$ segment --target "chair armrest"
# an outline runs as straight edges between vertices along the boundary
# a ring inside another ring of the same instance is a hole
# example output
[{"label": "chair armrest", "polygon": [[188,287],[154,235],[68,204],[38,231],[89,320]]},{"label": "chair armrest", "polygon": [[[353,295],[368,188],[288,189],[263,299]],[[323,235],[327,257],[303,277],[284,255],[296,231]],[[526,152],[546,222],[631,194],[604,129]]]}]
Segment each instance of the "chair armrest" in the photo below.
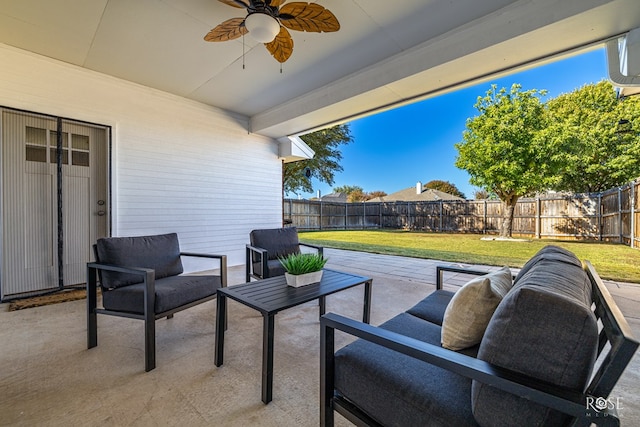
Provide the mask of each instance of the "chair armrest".
[{"label": "chair armrest", "polygon": [[268,251],[265,249],[250,245],[251,244],[246,244],[246,259],[245,263],[246,277],[246,282],[249,282],[253,271],[253,254],[255,253],[259,256],[261,269],[260,274],[260,278],[265,278],[265,273],[267,270]]},{"label": "chair armrest", "polygon": [[95,310],[95,298],[97,271],[102,270],[133,274],[141,276],[145,287],[144,295],[145,303],[144,308],[145,314],[145,318],[149,318],[155,314],[154,308],[155,306],[155,270],[141,267],[134,267],[118,266],[114,265],[97,263],[87,263],[87,268],[88,276],[87,280],[88,304],[92,304]]},{"label": "chair armrest", "polygon": [[312,244],[304,243],[299,243],[300,246],[303,246],[311,248],[317,250],[317,251],[319,255],[323,255],[323,249],[325,249],[321,246]]},{"label": "chair armrest", "polygon": [[195,257],[214,258],[221,259],[226,258],[226,255],[217,254],[199,253],[185,252],[181,252],[180,255],[182,256]]},{"label": "chair armrest", "polygon": [[[436,267],[436,289],[443,289],[444,273],[445,271],[472,275],[480,276],[488,274],[488,271],[483,271],[457,267],[445,266],[441,265]],[[516,276],[512,274],[512,281]]]},{"label": "chair armrest", "polygon": [[144,276],[149,273],[154,273],[155,275],[155,270],[147,268],[139,267],[133,267],[119,266],[107,264],[93,262],[87,264],[87,267],[98,270],[104,270],[117,272],[134,274]]},{"label": "chair armrest", "polygon": [[227,255],[215,254],[196,253],[190,252],[181,252],[180,255],[187,257],[196,257],[205,258],[218,259],[220,263],[220,268],[221,286],[226,288],[228,279],[227,268]]},{"label": "chair armrest", "polygon": [[249,251],[258,253],[261,256],[263,256],[267,255],[267,250],[265,249],[250,245],[251,244],[247,244],[246,247]]},{"label": "chair armrest", "polygon": [[[596,420],[586,417],[586,395],[555,386],[525,375],[493,365],[481,360],[427,343],[387,330],[331,313],[321,316],[321,367],[326,368],[321,375],[321,392],[326,396],[333,393],[334,341],[334,333],[335,329],[439,367],[471,379],[476,380],[521,397],[581,419],[591,422],[607,422],[605,418]],[[615,420],[609,419],[609,423]]]}]

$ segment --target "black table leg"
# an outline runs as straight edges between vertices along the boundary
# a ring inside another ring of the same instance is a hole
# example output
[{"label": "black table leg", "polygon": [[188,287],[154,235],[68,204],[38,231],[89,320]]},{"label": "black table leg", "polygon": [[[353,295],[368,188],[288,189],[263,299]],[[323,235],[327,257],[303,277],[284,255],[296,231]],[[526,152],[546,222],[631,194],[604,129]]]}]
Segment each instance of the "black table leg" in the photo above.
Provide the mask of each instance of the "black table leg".
[{"label": "black table leg", "polygon": [[363,321],[365,323],[370,323],[371,298],[372,280],[365,282],[364,300]]},{"label": "black table leg", "polygon": [[272,400],[273,384],[274,341],[274,322],[275,314],[263,314],[264,323],[263,332],[263,355],[262,378],[262,399],[263,403],[267,404]]},{"label": "black table leg", "polygon": [[217,297],[216,329],[215,346],[215,366],[219,367],[223,364],[224,342],[224,334],[226,327],[226,313],[227,303],[226,298],[227,297],[218,292]]},{"label": "black table leg", "polygon": [[321,296],[319,299],[319,317],[320,317],[325,314],[326,310],[326,298],[325,296]]}]

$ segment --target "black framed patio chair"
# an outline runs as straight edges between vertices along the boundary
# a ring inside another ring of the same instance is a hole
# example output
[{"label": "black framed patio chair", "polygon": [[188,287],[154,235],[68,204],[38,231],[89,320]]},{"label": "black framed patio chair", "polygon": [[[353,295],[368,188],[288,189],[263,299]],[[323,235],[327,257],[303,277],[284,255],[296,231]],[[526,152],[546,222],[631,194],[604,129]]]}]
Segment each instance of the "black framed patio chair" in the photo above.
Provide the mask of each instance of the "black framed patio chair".
[{"label": "black framed patio chair", "polygon": [[[87,336],[89,349],[97,346],[97,313],[143,320],[145,324],[145,371],[150,371],[156,367],[155,348],[155,321],[163,317],[172,318],[175,313],[216,298],[218,288],[227,286],[227,255],[191,253],[180,252],[177,234],[171,233],[161,235],[130,237],[116,237],[99,239],[94,247],[96,262],[87,263]],[[181,257],[198,257],[216,259],[211,268],[218,270],[218,274],[183,274],[183,267]],[[99,278],[102,295],[102,307],[97,306],[97,286]]]},{"label": "black framed patio chair", "polygon": [[321,255],[323,254],[323,247],[311,244],[299,243],[298,234],[296,227],[284,227],[286,228],[264,229],[257,229],[250,232],[250,244],[246,244],[246,282],[250,281],[252,277],[258,279],[263,279],[283,275],[285,270],[278,258],[293,254],[301,253],[301,247],[307,247]]}]

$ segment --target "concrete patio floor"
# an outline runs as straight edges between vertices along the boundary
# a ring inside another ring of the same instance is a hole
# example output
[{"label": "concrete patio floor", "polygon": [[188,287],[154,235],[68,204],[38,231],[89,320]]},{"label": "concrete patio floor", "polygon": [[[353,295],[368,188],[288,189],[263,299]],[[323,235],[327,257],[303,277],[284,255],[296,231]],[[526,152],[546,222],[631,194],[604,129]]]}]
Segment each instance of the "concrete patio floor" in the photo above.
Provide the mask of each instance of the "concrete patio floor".
[{"label": "concrete patio floor", "polygon": [[[85,301],[73,301],[12,312],[7,311],[8,304],[0,304],[0,425],[97,426],[191,426],[208,425],[231,426],[316,426],[319,422],[319,328],[317,303],[313,302],[284,311],[276,316],[274,378],[274,400],[268,405],[262,404],[260,391],[262,318],[258,312],[232,301],[228,304],[229,328],[225,336],[225,363],[218,369],[213,364],[214,343],[215,300],[176,314],[174,319],[157,321],[157,369],[144,373],[143,322],[135,320],[105,316],[98,316],[98,347],[87,351]],[[372,324],[377,325],[410,307],[434,290],[435,266],[444,262],[326,249],[329,260],[327,267],[373,277]],[[610,397],[620,398],[622,425],[640,426],[640,357],[637,353]],[[640,284],[607,282],[608,287],[629,323],[636,337],[640,337]],[[327,297],[327,310],[358,319],[362,316],[362,286]],[[230,268],[230,285],[244,282],[244,265]],[[448,284],[463,284],[468,278],[454,275],[448,279]],[[339,347],[351,339],[337,335]],[[337,416],[338,427],[351,424]],[[481,267],[488,271],[497,267]]]}]

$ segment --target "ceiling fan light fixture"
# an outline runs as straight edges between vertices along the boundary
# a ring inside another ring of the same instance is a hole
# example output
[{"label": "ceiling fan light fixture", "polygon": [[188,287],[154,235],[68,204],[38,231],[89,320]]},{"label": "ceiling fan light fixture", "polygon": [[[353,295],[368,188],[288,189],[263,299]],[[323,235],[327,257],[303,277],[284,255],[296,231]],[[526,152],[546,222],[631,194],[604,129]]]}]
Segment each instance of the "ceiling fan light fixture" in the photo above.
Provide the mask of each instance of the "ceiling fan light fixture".
[{"label": "ceiling fan light fixture", "polygon": [[259,13],[253,13],[247,16],[245,20],[245,25],[249,33],[249,35],[257,41],[263,43],[271,43],[280,31],[280,24],[275,18],[267,14],[258,12]]}]

